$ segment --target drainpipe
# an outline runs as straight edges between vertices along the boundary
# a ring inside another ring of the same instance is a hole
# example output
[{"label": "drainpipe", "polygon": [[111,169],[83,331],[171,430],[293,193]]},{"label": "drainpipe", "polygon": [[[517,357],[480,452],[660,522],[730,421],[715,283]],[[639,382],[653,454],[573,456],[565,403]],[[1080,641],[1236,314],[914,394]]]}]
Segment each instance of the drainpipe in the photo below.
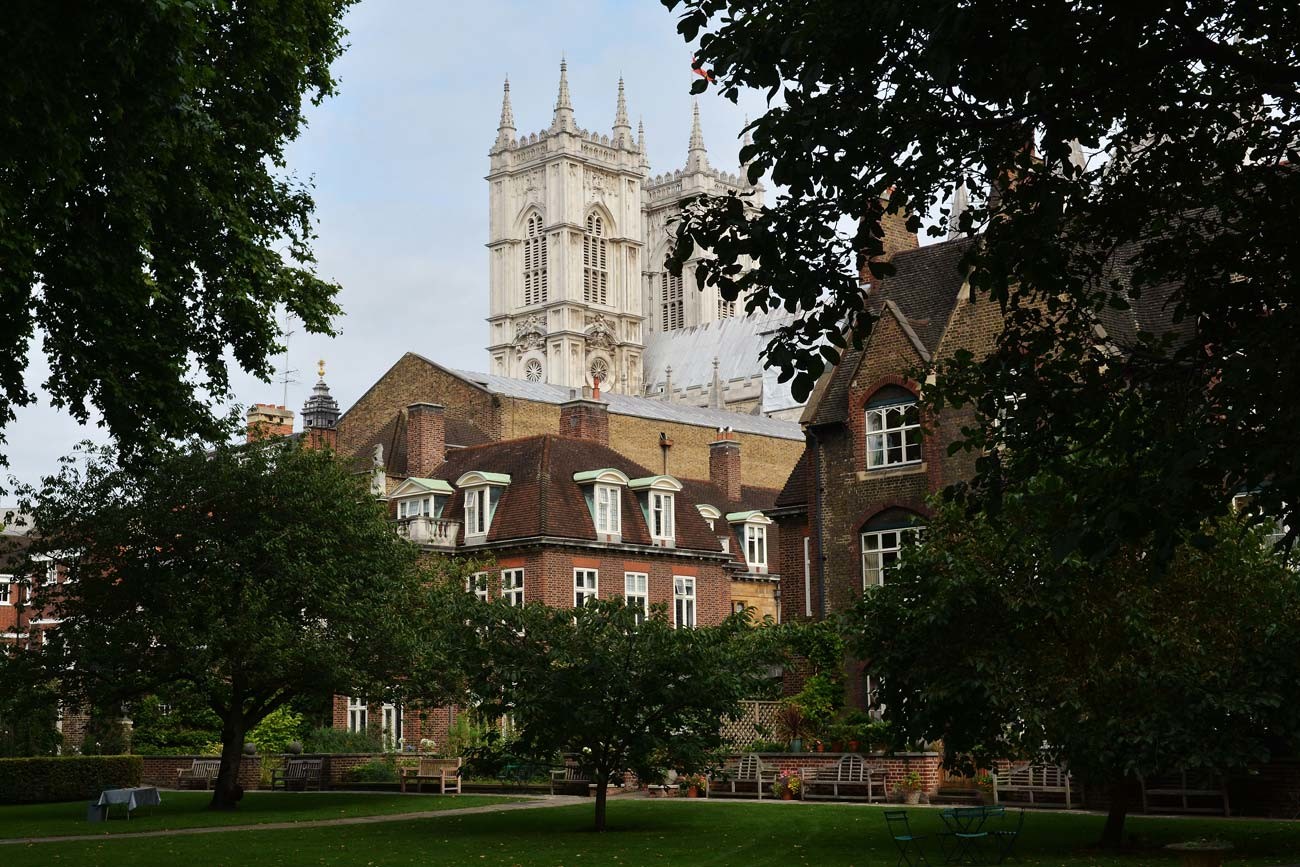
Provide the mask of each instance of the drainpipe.
[{"label": "drainpipe", "polygon": [[823,542],[824,535],[823,514],[823,473],[822,452],[819,440],[814,429],[810,425],[809,432],[814,453],[815,479],[814,528],[817,551],[818,599],[819,620],[824,620],[826,616],[825,560]]}]

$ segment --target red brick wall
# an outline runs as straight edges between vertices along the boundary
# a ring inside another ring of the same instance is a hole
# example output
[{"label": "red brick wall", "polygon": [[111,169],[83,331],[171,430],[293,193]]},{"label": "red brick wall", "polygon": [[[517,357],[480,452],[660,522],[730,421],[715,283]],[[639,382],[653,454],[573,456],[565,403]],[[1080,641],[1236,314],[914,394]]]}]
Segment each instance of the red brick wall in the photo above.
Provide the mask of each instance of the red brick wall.
[{"label": "red brick wall", "polygon": [[[192,755],[190,756],[143,756],[143,764],[142,785],[170,788],[176,788],[178,770],[190,768],[195,760],[209,760],[217,757]],[[261,773],[261,756],[242,756],[237,782],[247,790],[259,788]]]},{"label": "red brick wall", "polygon": [[[923,792],[932,793],[938,788],[941,757],[936,753],[862,754],[870,767],[884,770],[888,792],[892,797],[896,786],[908,773],[917,772],[921,779]],[[763,763],[782,771],[800,772],[806,769],[818,770],[835,766],[845,753],[760,753]],[[734,766],[740,758],[739,753],[725,758],[723,766]]]},{"label": "red brick wall", "polygon": [[558,432],[561,436],[594,441],[605,445],[609,445],[609,418],[608,407],[602,402],[592,399],[580,399],[561,404]]},{"label": "red brick wall", "polygon": [[741,457],[740,444],[735,434],[730,432],[723,432],[717,440],[709,444],[709,470],[710,480],[722,490],[729,501],[736,502],[741,499]]},{"label": "red brick wall", "polygon": [[446,450],[446,434],[444,408],[440,405],[429,403],[415,403],[407,407],[408,420],[407,429],[407,469],[411,476],[424,478],[430,476],[436,468],[444,462]]}]

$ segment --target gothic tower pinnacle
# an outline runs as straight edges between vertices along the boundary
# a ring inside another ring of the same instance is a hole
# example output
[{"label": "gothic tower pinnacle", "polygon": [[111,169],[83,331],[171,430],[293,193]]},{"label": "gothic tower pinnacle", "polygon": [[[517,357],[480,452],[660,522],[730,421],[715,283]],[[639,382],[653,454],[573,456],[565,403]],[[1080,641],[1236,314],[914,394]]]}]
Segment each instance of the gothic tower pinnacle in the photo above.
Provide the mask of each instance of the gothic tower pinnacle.
[{"label": "gothic tower pinnacle", "polygon": [[567,61],[562,59],[560,67],[560,78],[551,131],[556,132],[560,131],[575,132],[576,128],[567,78]]},{"label": "gothic tower pinnacle", "polygon": [[507,76],[504,85],[503,99],[496,146],[499,150],[508,147],[513,143],[516,131],[510,95],[510,84]]},{"label": "gothic tower pinnacle", "polygon": [[631,129],[627,111],[624,83],[621,75],[618,82],[618,88],[616,108],[616,114],[613,126],[613,139],[612,144],[617,147],[633,148],[633,142],[631,136]]},{"label": "gothic tower pinnacle", "polygon": [[685,169],[688,173],[707,171],[709,167],[707,155],[701,128],[699,107],[698,100],[694,100],[692,126],[688,150],[688,157]]}]

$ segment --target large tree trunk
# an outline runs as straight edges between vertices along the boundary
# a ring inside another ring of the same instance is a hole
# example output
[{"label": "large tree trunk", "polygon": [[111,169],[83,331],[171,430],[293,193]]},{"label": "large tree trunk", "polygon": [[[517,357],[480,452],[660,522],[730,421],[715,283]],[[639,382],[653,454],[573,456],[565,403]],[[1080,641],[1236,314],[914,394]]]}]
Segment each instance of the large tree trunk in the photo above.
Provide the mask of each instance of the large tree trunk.
[{"label": "large tree trunk", "polygon": [[234,810],[242,797],[243,791],[238,782],[239,773],[243,752],[245,729],[244,721],[241,713],[234,711],[223,723],[221,764],[209,809],[214,810]]},{"label": "large tree trunk", "polygon": [[607,775],[598,775],[596,779],[595,804],[595,830],[599,832],[606,830],[606,816],[608,780]]},{"label": "large tree trunk", "polygon": [[1108,787],[1109,801],[1109,809],[1100,842],[1102,849],[1119,850],[1123,844],[1123,832],[1127,813],[1129,808],[1130,780],[1128,776],[1121,776],[1110,783]]}]

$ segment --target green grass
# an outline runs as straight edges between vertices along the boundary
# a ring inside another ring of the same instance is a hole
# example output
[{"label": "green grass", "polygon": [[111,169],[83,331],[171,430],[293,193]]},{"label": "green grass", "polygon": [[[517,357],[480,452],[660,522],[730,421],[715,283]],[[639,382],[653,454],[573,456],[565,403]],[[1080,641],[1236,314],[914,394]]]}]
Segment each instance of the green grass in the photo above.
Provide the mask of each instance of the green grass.
[{"label": "green grass", "polygon": [[[591,805],[465,815],[357,826],[34,845],[0,849],[0,862],[9,867],[64,865],[152,867],[166,865],[377,865],[481,864],[486,865],[736,865],[894,865],[897,855],[878,808],[861,806],[616,800],[610,804],[610,832],[600,835],[590,831]],[[1300,861],[1300,823],[1286,822],[1134,817],[1127,828],[1140,844],[1133,853],[1113,859],[1090,849],[1103,823],[1100,816],[1037,812],[1029,814],[1012,865],[1051,865],[1061,867],[1108,864],[1177,866],[1177,858],[1159,849],[1162,844],[1206,836],[1230,840],[1238,846],[1229,864],[1275,865]],[[915,832],[937,832],[940,822],[934,810],[912,809]],[[936,867],[942,862],[933,838],[927,851]]]},{"label": "green grass", "polygon": [[[510,802],[519,799],[499,796],[458,796],[379,794],[361,794],[341,792],[312,792],[290,793],[249,792],[236,811],[215,812],[206,810],[212,794],[201,792],[162,792],[162,805],[139,809],[127,822],[120,806],[112,807],[110,821],[89,824],[85,820],[87,801],[66,803],[0,806],[0,838],[132,833],[186,828],[331,819],[357,816],[384,815],[463,808]],[[8,850],[0,850],[0,864],[4,863]]]}]

